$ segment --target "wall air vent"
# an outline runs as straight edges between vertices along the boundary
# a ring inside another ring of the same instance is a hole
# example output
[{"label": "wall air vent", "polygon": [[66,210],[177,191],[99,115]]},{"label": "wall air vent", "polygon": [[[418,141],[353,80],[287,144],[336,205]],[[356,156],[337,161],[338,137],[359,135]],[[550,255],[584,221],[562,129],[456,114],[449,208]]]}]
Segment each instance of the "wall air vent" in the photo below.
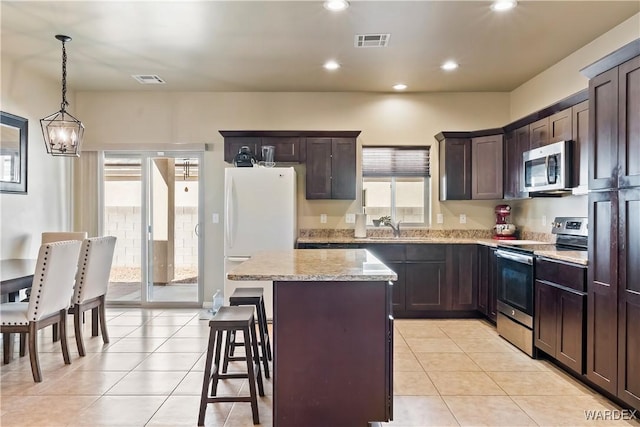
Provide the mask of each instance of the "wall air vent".
[{"label": "wall air vent", "polygon": [[356,35],[354,44],[356,48],[381,47],[387,47],[389,42],[390,34],[366,34],[362,35]]},{"label": "wall air vent", "polygon": [[157,75],[132,75],[132,77],[140,83],[143,84],[165,84],[166,82]]}]

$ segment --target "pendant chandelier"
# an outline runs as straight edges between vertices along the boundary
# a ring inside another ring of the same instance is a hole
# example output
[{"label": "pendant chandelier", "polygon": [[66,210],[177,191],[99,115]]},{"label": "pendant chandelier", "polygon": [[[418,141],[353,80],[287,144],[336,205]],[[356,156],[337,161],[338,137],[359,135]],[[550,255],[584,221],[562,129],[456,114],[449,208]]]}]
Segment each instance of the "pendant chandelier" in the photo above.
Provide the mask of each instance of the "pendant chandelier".
[{"label": "pendant chandelier", "polygon": [[66,108],[69,104],[66,99],[66,64],[67,56],[66,54],[65,43],[71,41],[71,37],[64,35],[56,35],[55,38],[62,42],[62,97],[61,110],[40,120],[47,153],[57,156],[79,157],[80,153],[80,146],[82,142],[84,130],[84,124],[66,111]]}]

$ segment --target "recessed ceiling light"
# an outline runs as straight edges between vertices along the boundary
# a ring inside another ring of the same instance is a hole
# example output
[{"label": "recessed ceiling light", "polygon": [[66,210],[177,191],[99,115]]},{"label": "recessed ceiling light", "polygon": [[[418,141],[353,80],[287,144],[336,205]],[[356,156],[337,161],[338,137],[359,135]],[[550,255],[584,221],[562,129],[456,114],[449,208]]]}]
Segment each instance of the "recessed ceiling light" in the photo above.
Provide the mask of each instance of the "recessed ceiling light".
[{"label": "recessed ceiling light", "polygon": [[504,11],[509,10],[513,8],[517,5],[517,1],[515,0],[497,0],[491,5],[491,9],[495,11]]},{"label": "recessed ceiling light", "polygon": [[448,61],[443,64],[442,63],[441,69],[448,71],[454,70],[454,69],[458,68],[458,64],[456,62],[452,61]]},{"label": "recessed ceiling light", "polygon": [[393,87],[394,90],[401,91],[407,89],[407,85],[406,84],[398,83],[399,84],[395,84]]},{"label": "recessed ceiling light", "polygon": [[348,8],[350,6],[349,5],[348,1],[344,0],[328,0],[324,2],[324,7],[328,10],[335,12],[342,11]]},{"label": "recessed ceiling light", "polygon": [[331,61],[327,61],[323,66],[325,69],[333,71],[334,70],[338,70],[336,69],[340,68],[340,64],[337,62],[333,60],[329,60]]}]

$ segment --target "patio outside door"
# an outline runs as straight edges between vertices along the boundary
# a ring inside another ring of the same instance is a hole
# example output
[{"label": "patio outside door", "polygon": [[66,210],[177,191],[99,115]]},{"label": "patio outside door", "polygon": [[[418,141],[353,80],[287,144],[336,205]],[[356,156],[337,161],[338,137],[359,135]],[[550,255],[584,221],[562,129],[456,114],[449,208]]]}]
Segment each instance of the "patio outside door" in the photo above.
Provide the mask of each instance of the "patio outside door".
[{"label": "patio outside door", "polygon": [[104,234],[118,236],[107,298],[109,303],[122,304],[198,306],[202,303],[201,266],[201,254],[202,242],[200,230],[202,190],[200,168],[202,157],[199,152],[179,153],[106,153],[104,163],[104,187],[103,224]]}]

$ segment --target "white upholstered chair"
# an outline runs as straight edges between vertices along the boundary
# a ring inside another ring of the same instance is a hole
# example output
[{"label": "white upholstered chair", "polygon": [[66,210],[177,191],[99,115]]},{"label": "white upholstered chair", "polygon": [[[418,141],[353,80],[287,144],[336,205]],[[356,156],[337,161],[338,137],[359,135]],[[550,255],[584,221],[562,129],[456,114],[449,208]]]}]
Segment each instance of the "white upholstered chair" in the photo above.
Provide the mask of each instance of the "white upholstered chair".
[{"label": "white upholstered chair", "polygon": [[77,240],[82,241],[87,238],[87,232],[42,232],[41,237],[41,244],[62,241],[73,240]]},{"label": "white upholstered chair", "polygon": [[74,277],[76,273],[77,263],[81,245],[81,241],[64,241],[41,245],[35,269],[31,295],[29,302],[17,302],[0,304],[0,330],[3,334],[5,364],[10,358],[10,343],[12,339],[11,333],[28,334],[28,341],[32,373],[35,382],[41,382],[42,378],[37,351],[37,331],[49,325],[59,324],[61,329],[61,346],[65,364],[71,364],[70,360],[66,337],[66,318],[74,287]]},{"label": "white upholstered chair", "polygon": [[75,337],[80,356],[86,356],[82,335],[82,314],[89,309],[93,310],[92,331],[93,336],[98,336],[98,313],[103,342],[110,343],[106,326],[105,307],[105,302],[116,239],[114,236],[88,238],[83,241],[80,253],[71,310],[74,315]]}]

